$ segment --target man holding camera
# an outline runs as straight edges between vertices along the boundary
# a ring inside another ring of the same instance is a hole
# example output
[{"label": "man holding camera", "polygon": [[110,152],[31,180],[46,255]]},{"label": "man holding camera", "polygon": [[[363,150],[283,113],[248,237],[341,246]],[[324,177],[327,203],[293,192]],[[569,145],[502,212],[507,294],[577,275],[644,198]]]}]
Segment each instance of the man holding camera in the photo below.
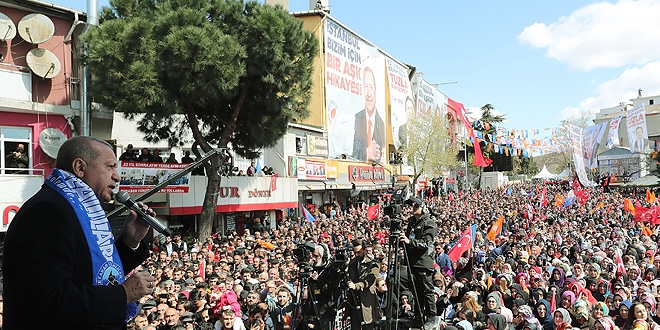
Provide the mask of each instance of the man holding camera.
[{"label": "man holding camera", "polygon": [[[366,246],[362,239],[357,239],[352,242],[354,257],[349,263],[348,268],[349,281],[346,283],[350,290],[348,294],[358,298],[360,306],[351,306],[351,330],[360,330],[360,323],[362,323],[362,330],[369,330],[374,328],[374,322],[380,320],[380,308],[377,297],[375,285],[376,279],[379,273],[379,265],[368,257],[366,253]],[[355,301],[350,302],[355,304]]]},{"label": "man holding camera", "polygon": [[[28,160],[29,162],[28,156],[26,152],[24,144],[20,143],[16,146],[15,151],[10,152],[6,157],[5,164],[6,168],[17,168],[24,169],[28,167]],[[7,174],[27,174],[27,171],[23,170],[7,170]]]},{"label": "man holding camera", "polygon": [[414,278],[414,286],[419,300],[418,305],[422,307],[424,326],[425,330],[432,329],[435,325],[435,318],[437,314],[435,302],[433,280],[432,282],[434,259],[433,261],[434,249],[434,243],[438,232],[436,223],[430,218],[428,210],[422,201],[414,197],[410,197],[405,203],[412,206],[412,215],[408,219],[408,225],[405,231],[400,233],[400,240],[404,245],[408,259],[408,263],[412,269],[412,274]]},{"label": "man holding camera", "polygon": [[334,328],[334,323],[337,310],[337,303],[339,291],[340,279],[340,274],[337,266],[330,256],[328,248],[322,245],[316,245],[314,252],[312,254],[313,270],[310,275],[310,293],[308,297],[309,304],[303,307],[303,314],[307,316],[307,323],[312,324],[314,329],[330,330]]}]

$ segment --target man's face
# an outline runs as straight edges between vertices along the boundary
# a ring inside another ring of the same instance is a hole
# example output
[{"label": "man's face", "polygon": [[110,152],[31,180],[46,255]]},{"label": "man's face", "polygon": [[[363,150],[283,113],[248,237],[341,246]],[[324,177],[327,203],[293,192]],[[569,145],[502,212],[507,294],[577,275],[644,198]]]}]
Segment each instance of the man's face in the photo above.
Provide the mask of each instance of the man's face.
[{"label": "man's face", "polygon": [[422,214],[422,210],[421,206],[417,205],[419,204],[414,204],[413,209],[413,213],[411,214],[416,215],[420,215]]},{"label": "man's face", "polygon": [[25,148],[23,144],[18,144],[16,148],[16,151],[22,153],[26,152],[25,151]]},{"label": "man's face", "polygon": [[407,99],[406,102],[405,107],[408,118],[413,118],[415,115],[414,103],[413,102],[411,99]]},{"label": "man's face", "polygon": [[148,321],[147,317],[142,315],[139,315],[135,317],[135,323],[138,329],[141,329],[147,326],[148,325]]},{"label": "man's face", "polygon": [[376,93],[375,79],[373,73],[367,69],[364,74],[364,93],[365,107],[369,116],[373,115],[375,109]]},{"label": "man's face", "polygon": [[637,127],[635,132],[636,132],[637,139],[640,140],[643,138],[643,128],[641,127]]},{"label": "man's face", "polygon": [[179,314],[177,310],[173,308],[170,308],[165,311],[165,321],[167,325],[172,326],[177,325],[179,317]]},{"label": "man's face", "polygon": [[289,298],[289,294],[287,292],[281,291],[277,293],[277,301],[280,306],[285,306],[288,302]]},{"label": "man's face", "polygon": [[225,329],[232,329],[234,325],[235,321],[235,317],[228,315],[223,314],[222,322]]},{"label": "man's face", "polygon": [[120,177],[117,171],[118,163],[112,150],[107,146],[98,142],[90,142],[94,148],[96,148],[100,155],[89,163],[83,160],[83,167],[79,174],[80,179],[86,183],[94,192],[100,202],[108,202],[112,199],[113,191],[120,180]]}]

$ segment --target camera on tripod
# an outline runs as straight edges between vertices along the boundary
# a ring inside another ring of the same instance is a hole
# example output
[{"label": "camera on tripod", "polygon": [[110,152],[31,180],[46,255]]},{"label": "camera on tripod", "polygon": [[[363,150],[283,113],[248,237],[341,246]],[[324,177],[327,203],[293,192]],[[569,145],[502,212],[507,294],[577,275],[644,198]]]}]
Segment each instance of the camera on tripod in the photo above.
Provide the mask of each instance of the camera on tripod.
[{"label": "camera on tripod", "polygon": [[315,248],[315,243],[307,241],[303,243],[297,244],[297,248],[293,250],[293,257],[298,264],[299,274],[300,277],[308,277],[313,269],[311,264],[310,255],[314,252]]},{"label": "camera on tripod", "polygon": [[338,265],[342,265],[348,263],[349,259],[349,251],[353,250],[352,249],[351,247],[335,247],[334,250],[334,263]]},{"label": "camera on tripod", "polygon": [[389,225],[390,232],[399,232],[403,227],[403,221],[401,217],[401,213],[403,209],[403,204],[408,198],[410,193],[407,188],[403,189],[397,189],[392,195],[391,199],[389,203],[383,210],[384,215],[388,216],[390,220]]}]

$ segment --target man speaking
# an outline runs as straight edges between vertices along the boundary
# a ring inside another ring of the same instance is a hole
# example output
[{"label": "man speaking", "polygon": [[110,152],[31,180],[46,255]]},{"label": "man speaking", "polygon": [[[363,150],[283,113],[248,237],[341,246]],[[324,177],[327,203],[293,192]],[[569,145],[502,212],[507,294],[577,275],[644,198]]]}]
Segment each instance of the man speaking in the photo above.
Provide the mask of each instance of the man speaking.
[{"label": "man speaking", "polygon": [[[112,148],[106,141],[79,135],[68,140],[59,149],[55,168],[40,190],[21,207],[7,231],[4,249],[4,329],[46,328],[51,329],[122,329],[126,321],[135,316],[137,309],[135,302],[145,295],[153,292],[153,277],[146,272],[137,272],[129,277],[124,277],[149,256],[147,244],[141,242],[149,228],[148,223],[137,219],[136,211],[130,211],[120,237],[115,241],[101,203],[111,201],[113,191],[120,179],[117,170],[118,163]],[[140,205],[149,215],[156,215],[152,210]]]}]

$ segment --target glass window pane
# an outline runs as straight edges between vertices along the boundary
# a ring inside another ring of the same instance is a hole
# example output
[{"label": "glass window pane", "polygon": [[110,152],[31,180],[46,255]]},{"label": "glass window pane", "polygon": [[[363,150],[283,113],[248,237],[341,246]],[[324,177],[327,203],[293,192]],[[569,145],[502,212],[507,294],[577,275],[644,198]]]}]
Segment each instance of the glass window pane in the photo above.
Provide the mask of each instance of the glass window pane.
[{"label": "glass window pane", "polygon": [[30,137],[30,129],[22,128],[4,128],[3,131],[5,140],[6,139],[29,139]]}]

